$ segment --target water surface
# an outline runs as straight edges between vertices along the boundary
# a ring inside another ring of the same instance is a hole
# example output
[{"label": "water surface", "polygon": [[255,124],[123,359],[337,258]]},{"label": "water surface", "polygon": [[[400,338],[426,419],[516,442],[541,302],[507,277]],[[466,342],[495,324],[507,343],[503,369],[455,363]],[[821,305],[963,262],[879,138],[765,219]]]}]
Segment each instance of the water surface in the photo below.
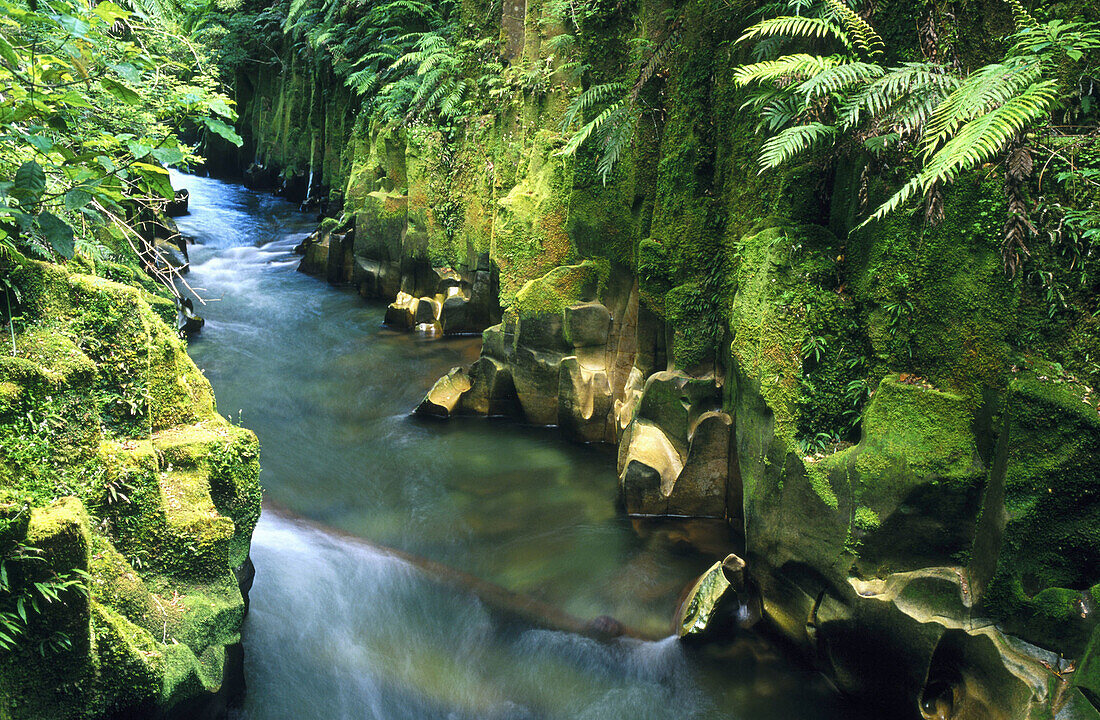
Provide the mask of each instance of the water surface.
[{"label": "water surface", "polygon": [[614,454],[606,448],[568,444],[553,430],[485,420],[425,421],[409,415],[434,380],[455,365],[473,362],[480,338],[439,339],[383,328],[384,307],[297,272],[293,248],[316,223],[282,201],[213,180],[176,175],[173,182],[191,191],[191,214],[178,220],[182,232],[195,238],[189,282],[207,304],[195,304],[207,325],[189,350],[214,386],[221,412],[255,431],[261,441],[266,510],[252,542],[257,575],[244,632],[248,694],[242,717],[252,720],[284,718],[743,718],[747,720],[853,717],[818,675],[797,667],[766,643],[752,636],[719,653],[686,649],[673,640],[601,643],[573,634],[532,627],[496,611],[471,593],[437,582],[413,565],[354,539],[358,538],[443,563],[585,620],[609,615],[648,636],[662,637],[683,588],[731,542],[723,528],[710,523],[634,526],[616,510]]}]

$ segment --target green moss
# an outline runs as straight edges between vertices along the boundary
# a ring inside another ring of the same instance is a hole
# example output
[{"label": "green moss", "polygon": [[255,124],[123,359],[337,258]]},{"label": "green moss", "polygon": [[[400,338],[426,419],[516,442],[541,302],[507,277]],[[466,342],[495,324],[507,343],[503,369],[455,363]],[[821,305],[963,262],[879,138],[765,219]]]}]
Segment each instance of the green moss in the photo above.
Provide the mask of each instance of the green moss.
[{"label": "green moss", "polygon": [[1100,489],[1093,480],[1100,474],[1100,423],[1094,403],[1086,389],[1055,376],[1021,372],[1011,381],[1005,407],[1008,431],[998,440],[1005,445],[1004,496],[1005,525],[995,573],[982,604],[1011,630],[1036,643],[1074,656],[1082,651],[1096,622],[1090,617],[1082,618],[1078,607],[1081,595],[1100,583]]},{"label": "green moss", "polygon": [[578,265],[557,267],[538,279],[528,281],[515,296],[515,308],[521,317],[535,317],[562,314],[566,307],[577,303],[595,299],[600,285],[599,265],[593,261],[585,261]]},{"label": "green moss", "polygon": [[849,287],[856,301],[865,307],[863,319],[877,359],[890,370],[910,371],[928,378],[934,385],[959,392],[977,405],[984,390],[1003,387],[1009,362],[1008,338],[1016,331],[1018,296],[1014,282],[1005,277],[998,245],[1005,214],[1002,188],[993,181],[970,177],[957,181],[945,198],[945,220],[932,228],[922,223],[921,217],[898,214],[854,234],[849,244],[847,262],[851,276]]},{"label": "green moss", "polygon": [[[66,637],[70,648],[40,654],[30,647],[0,661],[0,696],[11,718],[89,718],[117,712],[145,715],[219,687],[227,644],[237,643],[244,605],[230,570],[244,561],[260,507],[256,438],[248,431],[230,426],[214,412],[211,389],[185,353],[181,342],[151,307],[149,292],[98,277],[72,274],[57,266],[29,263],[13,275],[24,293],[18,357],[0,357],[0,424],[0,532],[6,545],[17,540],[41,548],[46,563],[34,565],[42,580],[87,569],[89,596],[72,592],[33,618],[33,641]],[[175,654],[172,634],[191,643],[194,684],[165,682],[165,653]]]}]

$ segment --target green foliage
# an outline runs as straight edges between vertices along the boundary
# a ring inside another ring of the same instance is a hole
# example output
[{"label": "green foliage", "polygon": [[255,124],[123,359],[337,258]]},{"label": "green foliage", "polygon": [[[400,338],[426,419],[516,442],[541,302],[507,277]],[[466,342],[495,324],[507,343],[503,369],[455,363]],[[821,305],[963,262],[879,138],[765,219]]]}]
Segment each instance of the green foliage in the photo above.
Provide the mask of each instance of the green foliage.
[{"label": "green foliage", "polygon": [[[1003,59],[968,73],[939,62],[903,63],[888,67],[882,65],[885,43],[863,19],[837,0],[814,3],[806,16],[789,15],[765,19],[748,29],[737,42],[753,42],[761,55],[771,54],[784,45],[830,47],[832,54],[795,52],[737,67],[734,81],[755,91],[748,105],[760,115],[760,128],[770,134],[760,154],[761,172],[786,165],[812,151],[829,148],[880,154],[891,148],[911,155],[909,178],[863,222],[881,219],[920,194],[930,197],[929,216],[937,220],[939,188],[987,162],[1000,159],[1024,134],[1050,121],[1055,110],[1068,104],[1066,98],[1085,99],[1077,81],[1091,73],[1092,56],[1100,47],[1100,28],[1093,24],[1055,19],[1040,24],[1016,2],[1012,2],[1018,25],[1011,49]],[[1067,81],[1066,64],[1079,66]],[[1030,161],[1022,167],[1021,178],[1029,172]]]},{"label": "green foliage", "polygon": [[138,235],[131,225],[141,207],[161,207],[173,194],[165,166],[182,164],[195,157],[170,127],[191,123],[239,144],[239,139],[228,122],[236,118],[227,98],[214,90],[212,81],[195,71],[195,61],[183,40],[176,39],[109,1],[93,5],[81,0],[59,0],[38,10],[7,0],[0,2],[0,83],[6,89],[0,96],[0,177],[11,178],[0,183],[0,255],[18,259],[26,253],[45,258],[71,258],[80,243],[97,234],[117,247],[133,246]]},{"label": "green foliage", "polygon": [[[42,657],[72,648],[72,639],[68,633],[56,628],[39,629],[34,621],[49,606],[55,604],[63,605],[73,596],[87,596],[88,572],[77,568],[63,574],[48,569],[41,550],[23,543],[15,543],[0,556],[0,653],[9,652],[20,646],[33,646]],[[24,507],[22,512],[29,511]]]}]

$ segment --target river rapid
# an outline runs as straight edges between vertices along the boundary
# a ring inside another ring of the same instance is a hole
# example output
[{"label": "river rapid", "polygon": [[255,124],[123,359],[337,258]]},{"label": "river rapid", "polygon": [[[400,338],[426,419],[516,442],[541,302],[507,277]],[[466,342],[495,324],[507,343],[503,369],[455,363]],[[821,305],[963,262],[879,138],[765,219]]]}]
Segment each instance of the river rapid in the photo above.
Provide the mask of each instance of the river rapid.
[{"label": "river rapid", "polygon": [[[247,690],[241,720],[488,718],[600,719],[735,718],[742,720],[821,720],[858,717],[817,674],[797,665],[764,639],[750,635],[722,650],[685,647],[668,636],[676,602],[692,579],[712,562],[732,542],[720,524],[633,524],[616,510],[615,456],[611,450],[568,443],[554,430],[486,420],[423,421],[409,414],[436,378],[453,366],[476,360],[481,338],[444,339],[387,330],[382,324],[385,307],[296,272],[295,247],[316,222],[283,201],[219,181],[176,174],[172,183],[190,190],[190,214],[177,220],[181,231],[194,239],[188,282],[207,304],[195,303],[207,326],[190,344],[190,354],[213,384],[220,412],[256,432],[260,440],[265,509],[251,545],[256,577],[243,633]],[[608,643],[523,621],[456,584],[437,582],[442,573],[414,560],[419,557],[505,588],[544,607],[585,621],[609,615],[650,640],[624,638]]]}]

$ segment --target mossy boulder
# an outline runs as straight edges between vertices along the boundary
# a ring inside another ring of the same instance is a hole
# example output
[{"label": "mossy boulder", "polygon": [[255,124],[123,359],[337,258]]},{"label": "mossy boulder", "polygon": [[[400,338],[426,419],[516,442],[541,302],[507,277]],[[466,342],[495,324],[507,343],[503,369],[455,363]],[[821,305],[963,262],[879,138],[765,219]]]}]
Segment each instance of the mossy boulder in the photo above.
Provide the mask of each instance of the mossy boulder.
[{"label": "mossy boulder", "polygon": [[240,658],[235,651],[245,605],[232,570],[247,560],[249,541],[260,511],[256,437],[217,416],[209,384],[187,356],[181,341],[148,302],[149,291],[44,263],[28,263],[11,274],[22,291],[22,327],[17,337],[17,356],[0,358],[4,408],[0,408],[0,514],[4,554],[18,542],[34,547],[43,560],[9,576],[15,594],[26,593],[33,582],[56,585],[59,599],[28,615],[27,629],[17,651],[0,658],[0,703],[7,718],[95,718],[116,714],[150,716],[183,705],[198,708],[221,687],[227,657]]},{"label": "mossy boulder", "polygon": [[[997,491],[988,497],[985,511],[993,522],[986,529],[1000,539],[989,545],[996,557],[991,580],[982,597],[982,606],[1010,630],[1036,644],[1073,656],[1081,655],[1097,624],[1092,611],[1100,601],[1100,444],[1100,420],[1093,391],[1056,375],[1053,368],[1019,372],[1011,381],[1004,405],[1001,450],[989,481]],[[990,557],[976,557],[975,562],[988,562]]]}]

